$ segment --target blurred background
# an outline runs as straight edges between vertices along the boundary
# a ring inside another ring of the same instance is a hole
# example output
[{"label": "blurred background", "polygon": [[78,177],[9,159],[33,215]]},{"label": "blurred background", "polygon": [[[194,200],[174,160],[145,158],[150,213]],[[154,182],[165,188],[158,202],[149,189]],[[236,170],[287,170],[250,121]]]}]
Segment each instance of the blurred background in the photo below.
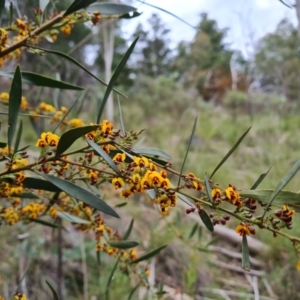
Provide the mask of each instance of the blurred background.
[{"label": "blurred background", "polygon": [[[142,14],[134,19],[103,20],[96,26],[89,24],[76,24],[69,36],[60,34],[56,42],[44,41],[39,46],[60,51],[73,57],[108,83],[121,58],[135,37],[140,36],[139,40],[117,83],[117,89],[127,95],[128,99],[120,97],[126,131],[146,129],[140,143],[144,146],[160,148],[171,156],[174,169],[180,169],[186,151],[194,120],[198,116],[198,123],[185,169],[201,178],[210,173],[248,127],[253,127],[238,149],[216,174],[214,180],[225,188],[230,183],[241,189],[249,189],[259,176],[273,167],[259,188],[273,189],[299,157],[300,99],[300,0],[286,0],[286,5],[277,0],[258,0],[248,1],[230,0],[140,1],[136,0],[115,2],[134,6]],[[168,299],[300,299],[299,274],[296,267],[298,259],[291,243],[280,237],[274,238],[270,232],[258,232],[251,251],[254,272],[247,274],[240,270],[241,262],[239,255],[242,246],[232,236],[234,229],[224,232],[220,229],[214,236],[198,228],[198,234],[189,239],[190,233],[197,220],[186,214],[184,208],[180,205],[171,211],[170,217],[162,218],[143,194],[118,211],[123,217],[121,221],[110,223],[121,230],[135,217],[134,238],[142,243],[140,251],[157,247],[168,242],[169,246],[160,256],[151,262],[154,285],[162,283],[182,298],[170,295]],[[16,280],[15,273],[22,273],[27,265],[30,271],[23,284],[35,300],[48,298],[44,278],[55,284],[56,234],[38,225],[28,226],[20,225],[12,228],[2,226],[0,234],[2,244],[0,272],[3,278],[3,292],[7,294]],[[67,299],[102,299],[101,292],[108,279],[95,268],[96,259],[93,239],[76,232],[70,227],[68,232],[64,232],[64,292]],[[42,58],[30,53],[22,53],[22,70],[40,73],[88,88],[81,116],[88,123],[95,121],[97,109],[106,89],[66,60],[48,54]],[[24,86],[24,94],[32,107],[41,101],[69,107],[78,95],[74,92],[35,88]],[[127,299],[135,283],[124,275],[117,272],[112,283],[111,299]],[[15,16],[33,18],[30,8],[39,6],[38,1],[14,1]],[[118,127],[117,95],[113,94],[105,116]],[[101,273],[110,272],[114,264],[111,258],[103,256]],[[63,10],[73,1],[53,1],[50,10]],[[26,144],[37,141],[29,125],[24,134]],[[299,179],[297,174],[287,188],[296,192],[300,190]],[[296,215],[291,234],[300,236],[300,218]],[[118,195],[107,189],[106,198],[118,204]],[[1,79],[1,91],[8,92],[10,81]],[[146,299],[139,290],[132,299]],[[3,69],[14,70],[14,62],[9,62]],[[231,221],[228,227],[235,228],[238,221]],[[46,129],[41,122],[39,130]]]}]

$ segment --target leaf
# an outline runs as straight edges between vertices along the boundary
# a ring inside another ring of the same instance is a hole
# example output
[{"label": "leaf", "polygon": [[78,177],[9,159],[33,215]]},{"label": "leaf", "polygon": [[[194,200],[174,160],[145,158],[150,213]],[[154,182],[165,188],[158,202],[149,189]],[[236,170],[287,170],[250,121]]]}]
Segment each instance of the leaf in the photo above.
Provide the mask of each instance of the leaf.
[{"label": "leaf", "polygon": [[112,247],[120,249],[128,249],[133,248],[139,245],[139,243],[135,241],[125,240],[121,241],[113,242],[115,241],[109,241],[108,244]]},{"label": "leaf", "polygon": [[136,11],[132,13],[128,13],[120,16],[119,18],[122,19],[131,19],[139,16],[142,15],[142,12],[140,13]]},{"label": "leaf", "polygon": [[21,285],[28,271],[30,263],[31,263],[32,257],[33,256],[30,256],[26,266],[24,272],[20,278],[17,289],[18,292],[21,288]]},{"label": "leaf", "polygon": [[184,202],[189,205],[189,206],[194,207],[194,206],[186,196],[181,194],[182,193],[177,192],[178,197]]},{"label": "leaf", "polygon": [[[30,48],[37,49],[43,51],[47,53],[53,54],[64,58],[65,59],[66,59],[79,67],[103,85],[108,86],[106,83],[91,72],[76,60],[70,56],[62,52],[53,50],[43,48],[32,45],[30,45]],[[128,97],[114,89],[115,92],[121,95],[126,98]]]},{"label": "leaf", "polygon": [[58,187],[52,184],[51,182],[43,180],[39,178],[30,177],[26,177],[22,183],[25,188],[33,189],[44,190],[54,192],[58,192],[62,190],[58,188]]},{"label": "leaf", "polygon": [[14,154],[18,152],[20,150],[18,150],[21,138],[23,128],[23,124],[21,119],[20,122],[19,127],[17,135],[15,142],[14,149]]},{"label": "leaf", "polygon": [[[294,192],[288,191],[283,191],[281,190],[277,195],[275,199],[273,200],[272,205],[282,206],[286,204],[292,207],[299,212],[300,212],[300,194]],[[270,198],[273,194],[275,190],[243,190],[239,192],[242,197],[249,198],[260,201],[264,203],[268,203]]]},{"label": "leaf", "polygon": [[206,191],[210,201],[213,206],[214,206],[214,201],[212,197],[211,189],[209,181],[207,177],[207,174],[205,174],[205,181]]},{"label": "leaf", "polygon": [[201,213],[200,211],[198,212],[201,219],[204,224],[209,231],[214,232],[214,227],[211,221],[211,220],[205,210],[201,210]]},{"label": "leaf", "polygon": [[44,11],[50,1],[51,0],[39,0],[39,7],[40,7],[42,11]]},{"label": "leaf", "polygon": [[91,4],[97,1],[95,0],[75,0],[64,13],[64,17],[77,11],[81,9],[85,8]]},{"label": "leaf", "polygon": [[98,210],[103,212],[114,217],[119,218],[118,214],[105,202],[100,198],[91,193],[84,189],[72,183],[57,177],[50,175],[45,174],[35,171],[38,174],[43,177],[56,186],[71,196],[97,209]]},{"label": "leaf", "polygon": [[218,170],[225,162],[231,155],[239,145],[247,134],[251,128],[252,127],[249,127],[238,140],[235,144],[225,156],[217,166],[212,173],[209,178],[210,180],[213,176]]},{"label": "leaf", "polygon": [[127,240],[130,235],[133,228],[134,220],[133,218],[130,223],[128,228],[123,237],[123,240]]},{"label": "leaf", "polygon": [[48,285],[52,292],[53,300],[59,300],[57,293],[55,290],[47,280],[46,281],[47,285]]},{"label": "leaf", "polygon": [[136,11],[137,9],[134,7],[127,5],[115,3],[111,3],[105,2],[103,3],[95,3],[86,8],[85,11],[93,13],[95,11],[101,12],[99,13],[102,15],[123,15],[132,12]]},{"label": "leaf", "polygon": [[295,176],[298,171],[300,167],[300,158],[289,171],[282,179],[277,186],[271,196],[266,207],[265,208],[264,215],[263,213],[262,219],[262,221],[268,209],[277,195],[281,190],[282,188],[288,184],[291,179]]},{"label": "leaf", "polygon": [[39,197],[31,193],[27,192],[28,193],[24,192],[26,193],[16,194],[11,194],[11,197],[18,197],[22,199],[39,199]]},{"label": "leaf", "polygon": [[179,20],[190,27],[194,29],[198,29],[187,22],[176,15],[164,9],[159,7],[146,2],[143,0],[137,0],[138,2],[142,2],[141,3],[149,6],[159,10],[170,15]]},{"label": "leaf", "polygon": [[117,207],[122,207],[127,205],[129,203],[127,202],[124,202],[120,203],[114,206]]},{"label": "leaf", "polygon": [[0,28],[2,24],[2,21],[3,13],[5,9],[5,0],[0,0]]},{"label": "leaf", "polygon": [[199,224],[195,223],[190,233],[189,238],[189,239],[192,238],[196,231],[197,231],[198,225]]},{"label": "leaf", "polygon": [[181,179],[185,164],[189,151],[191,144],[196,129],[197,121],[198,117],[196,117],[194,123],[192,131],[189,142],[185,156],[181,169],[179,177],[177,186],[181,185],[180,184]]},{"label": "leaf", "polygon": [[131,261],[130,264],[134,264],[148,259],[156,255],[162,250],[168,246],[166,245],[162,245],[164,246],[161,246],[155,249],[140,257],[135,260]]},{"label": "leaf", "polygon": [[139,38],[140,37],[137,37],[130,46],[125,54],[122,58],[110,80],[105,92],[105,94],[100,107],[97,118],[97,122],[95,123],[99,123],[104,110],[104,108],[108,99],[109,96],[114,86],[117,81],[119,76],[132,52]]},{"label": "leaf", "polygon": [[250,189],[253,190],[255,190],[258,186],[268,174],[272,167],[270,167],[267,172],[260,175],[260,176]]},{"label": "leaf", "polygon": [[[42,86],[52,88],[64,89],[75,90],[84,90],[84,88],[82,87],[73,85],[62,81],[58,81],[49,77],[43,76],[42,75],[30,72],[24,72],[24,71],[21,73],[22,77],[22,82],[24,83],[31,84],[37,86]],[[0,71],[0,76],[3,76],[9,78],[13,78],[13,74],[12,72]]]},{"label": "leaf", "polygon": [[98,126],[100,125],[91,125],[87,126],[75,128],[63,133],[59,140],[57,147],[56,154],[56,156],[59,156],[65,151],[78,139],[84,135],[95,130],[100,127]]},{"label": "leaf", "polygon": [[106,287],[105,295],[106,295],[105,299],[109,299],[108,297],[109,289],[111,285],[114,275],[115,272],[117,268],[119,261],[120,260],[117,260],[110,274],[107,282]]},{"label": "leaf", "polygon": [[67,221],[72,223],[83,224],[90,224],[91,222],[78,217],[65,212],[58,211],[57,214],[60,218]]},{"label": "leaf", "polygon": [[138,288],[141,284],[141,282],[139,282],[132,290],[129,295],[127,300],[131,300],[133,295]]},{"label": "leaf", "polygon": [[58,224],[52,223],[44,220],[38,219],[30,219],[32,218],[28,219],[32,222],[40,224],[46,226],[54,228],[60,228],[62,227]]},{"label": "leaf", "polygon": [[114,162],[106,152],[93,141],[85,137],[86,142],[103,158],[115,173],[122,177],[123,176],[120,172],[118,168]]},{"label": "leaf", "polygon": [[279,0],[280,2],[289,8],[293,9],[291,8],[293,7],[289,5],[282,0]]},{"label": "leaf", "polygon": [[243,235],[242,244],[242,268],[246,271],[250,271],[250,263],[249,250],[247,240],[247,236],[245,235]]},{"label": "leaf", "polygon": [[5,148],[7,145],[8,144],[4,142],[0,142],[0,148]]},{"label": "leaf", "polygon": [[11,150],[12,142],[14,135],[14,134],[16,127],[18,115],[21,103],[22,93],[22,78],[20,69],[19,65],[17,65],[13,78],[10,91],[8,109],[9,109],[8,120],[8,144],[9,152],[11,155]]},{"label": "leaf", "polygon": [[142,155],[147,155],[159,157],[163,158],[167,160],[171,160],[171,158],[168,154],[163,151],[159,149],[153,148],[134,148],[131,150],[135,153]]}]

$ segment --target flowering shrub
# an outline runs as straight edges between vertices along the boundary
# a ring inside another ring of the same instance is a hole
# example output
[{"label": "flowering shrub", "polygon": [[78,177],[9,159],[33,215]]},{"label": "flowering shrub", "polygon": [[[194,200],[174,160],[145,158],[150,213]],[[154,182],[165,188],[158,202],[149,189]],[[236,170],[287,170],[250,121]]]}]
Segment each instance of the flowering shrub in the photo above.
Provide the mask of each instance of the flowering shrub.
[{"label": "flowering shrub", "polygon": [[[267,174],[262,174],[250,190],[242,190],[229,183],[227,187],[221,187],[212,180],[213,176],[245,137],[249,130],[245,132],[212,173],[210,177],[205,176],[201,178],[190,172],[184,173],[185,158],[180,172],[173,169],[168,154],[155,148],[136,148],[135,143],[143,131],[125,131],[123,125],[117,129],[110,120],[102,119],[103,108],[117,78],[136,44],[137,38],[125,54],[108,86],[95,123],[90,120],[83,120],[79,117],[68,119],[69,110],[65,107],[58,109],[48,103],[42,102],[33,108],[22,93],[22,81],[58,88],[75,88],[71,85],[51,79],[46,80],[42,75],[23,72],[18,65],[12,77],[12,84],[10,92],[2,91],[0,98],[1,103],[8,108],[8,126],[7,141],[1,141],[0,146],[1,171],[0,176],[0,225],[12,226],[20,222],[26,223],[42,221],[47,225],[56,228],[58,219],[70,221],[76,229],[85,233],[92,232],[95,240],[95,249],[116,258],[122,271],[127,274],[133,274],[141,278],[141,282],[147,286],[148,267],[138,263],[152,257],[167,245],[164,245],[142,256],[137,256],[136,248],[138,243],[128,239],[131,229],[122,236],[106,222],[107,216],[119,217],[108,201],[101,199],[96,191],[101,190],[102,186],[109,184],[112,190],[118,190],[120,198],[129,203],[133,195],[140,193],[146,193],[162,215],[172,214],[178,201],[185,201],[189,207],[185,214],[197,213],[207,228],[212,233],[216,224],[225,225],[231,217],[236,223],[236,233],[242,237],[243,253],[243,269],[250,270],[247,236],[255,234],[257,230],[271,231],[274,236],[280,235],[290,240],[300,256],[300,239],[289,235],[282,229],[290,229],[300,198],[299,194],[281,190],[300,168],[300,160],[280,182],[274,191],[256,189]],[[105,15],[100,14],[106,3],[92,5],[92,1],[75,1],[66,11],[49,16],[45,16],[40,8],[34,10],[36,20],[15,19],[8,28],[0,28],[0,66],[4,66],[6,62],[20,58],[22,51],[30,50],[37,54],[49,51],[36,46],[41,39],[56,40],[59,33],[69,35],[75,23],[82,22],[91,22],[95,26]],[[19,147],[22,136],[22,121],[17,129],[19,112],[28,114],[35,119],[45,116],[49,117],[49,124],[56,124],[56,130],[43,132],[34,145],[39,152],[39,158],[33,156],[24,148]],[[12,299],[26,300],[26,296],[17,290]],[[69,149],[77,139],[85,145],[76,149]],[[60,53],[55,52],[67,59],[73,60]],[[174,183],[174,176],[178,176],[178,182]],[[88,10],[81,10],[90,4]],[[191,189],[198,193],[190,193]],[[196,120],[191,139],[196,125]]]}]

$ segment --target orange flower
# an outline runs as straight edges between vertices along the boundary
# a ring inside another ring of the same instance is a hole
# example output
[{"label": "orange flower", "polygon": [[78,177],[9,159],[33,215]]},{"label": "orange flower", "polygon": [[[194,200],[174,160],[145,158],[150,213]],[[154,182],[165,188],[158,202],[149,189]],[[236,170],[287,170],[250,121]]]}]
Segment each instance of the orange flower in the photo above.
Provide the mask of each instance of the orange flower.
[{"label": "orange flower", "polygon": [[215,189],[212,189],[211,194],[212,194],[212,198],[215,200],[221,198],[221,190],[217,188],[213,188]]},{"label": "orange flower", "polygon": [[225,191],[226,196],[228,200],[231,200],[232,204],[240,204],[238,200],[239,200],[239,195],[240,197],[239,193],[235,192],[235,189],[231,186],[229,186]]},{"label": "orange flower", "polygon": [[126,154],[124,153],[118,153],[114,156],[113,161],[118,162],[120,163],[125,161],[126,158]]},{"label": "orange flower", "polygon": [[114,178],[112,181],[112,185],[116,188],[114,189],[118,189],[124,186],[125,184],[124,180],[120,177],[116,177],[118,178]]},{"label": "orange flower", "polygon": [[236,228],[235,230],[237,234],[238,233],[240,236],[249,235],[250,235],[251,231],[250,230],[249,224],[244,223],[240,223]]}]

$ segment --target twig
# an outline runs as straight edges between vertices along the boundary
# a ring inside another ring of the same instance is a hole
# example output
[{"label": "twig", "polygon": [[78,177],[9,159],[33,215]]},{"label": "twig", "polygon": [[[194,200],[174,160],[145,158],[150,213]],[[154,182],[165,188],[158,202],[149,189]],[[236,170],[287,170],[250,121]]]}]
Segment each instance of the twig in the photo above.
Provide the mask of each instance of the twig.
[{"label": "twig", "polygon": [[231,271],[237,272],[245,274],[248,274],[261,277],[262,276],[266,276],[265,272],[251,269],[249,272],[239,267],[222,262],[214,260],[209,260],[210,263],[219,267],[219,268],[223,268],[227,269]]}]

